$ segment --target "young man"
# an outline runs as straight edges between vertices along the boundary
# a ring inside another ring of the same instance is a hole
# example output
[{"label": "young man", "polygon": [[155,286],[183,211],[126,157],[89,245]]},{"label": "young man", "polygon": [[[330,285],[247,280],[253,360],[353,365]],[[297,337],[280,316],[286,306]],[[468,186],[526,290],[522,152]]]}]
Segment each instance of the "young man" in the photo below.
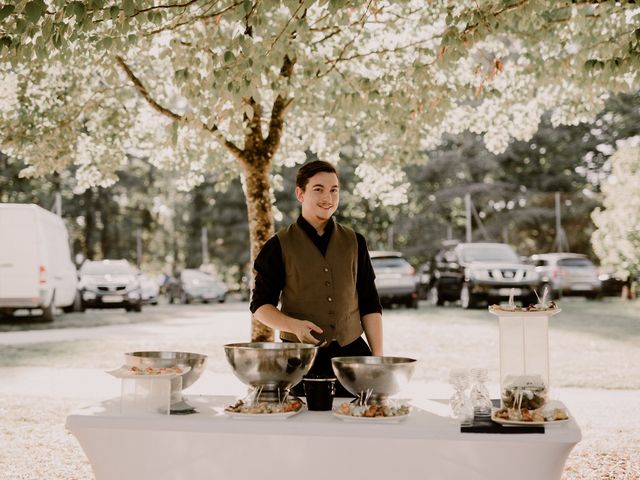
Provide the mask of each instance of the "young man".
[{"label": "young man", "polygon": [[[374,281],[375,277],[364,237],[350,229],[334,221],[332,217],[339,205],[339,182],[336,170],[331,164],[323,161],[313,161],[302,166],[297,173],[295,194],[302,207],[297,222],[282,230],[266,242],[255,261],[256,279],[250,308],[256,319],[273,329],[279,330],[282,341],[302,342],[322,345],[309,374],[332,375],[331,358],[341,356],[383,355],[382,320],[380,302]],[[337,385],[336,396],[349,396],[341,385]],[[294,392],[301,394],[299,386]],[[364,332],[367,342],[361,336]]]}]

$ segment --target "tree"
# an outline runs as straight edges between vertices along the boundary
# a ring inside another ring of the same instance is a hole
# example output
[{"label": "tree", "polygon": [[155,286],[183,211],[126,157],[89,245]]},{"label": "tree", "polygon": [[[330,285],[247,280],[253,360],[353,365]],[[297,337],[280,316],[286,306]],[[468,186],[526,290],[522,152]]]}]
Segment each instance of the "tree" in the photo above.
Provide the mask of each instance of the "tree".
[{"label": "tree", "polygon": [[[482,135],[490,152],[503,152],[511,139],[526,140],[535,132],[543,113],[552,108],[552,123],[576,123],[594,118],[610,92],[635,90],[639,72],[637,9],[625,3],[582,4],[548,0],[359,2],[342,0],[192,1],[159,3],[149,0],[115,2],[30,0],[5,4],[0,10],[0,58],[8,62],[0,72],[7,93],[0,101],[3,117],[1,149],[28,162],[25,175],[41,174],[77,162],[81,184],[109,184],[115,180],[113,173],[131,148],[146,148],[152,164],[180,172],[185,188],[202,182],[207,171],[242,176],[250,226],[251,258],[274,232],[270,175],[274,162],[291,166],[304,161],[306,149],[329,161],[337,161],[341,147],[355,138],[354,153],[360,164],[355,172],[370,185],[383,185],[376,193],[393,201],[393,187],[380,180],[396,169],[417,159],[416,152],[437,147],[443,134],[469,130]],[[270,339],[272,333],[254,322],[252,339]]]},{"label": "tree", "polygon": [[610,159],[612,170],[611,175],[602,186],[603,197],[603,208],[597,208],[592,215],[593,220],[597,227],[592,239],[594,249],[604,265],[612,268],[620,275],[629,279],[637,278],[640,273],[640,196],[637,189],[640,184],[640,152],[639,137],[620,143],[616,152]]}]

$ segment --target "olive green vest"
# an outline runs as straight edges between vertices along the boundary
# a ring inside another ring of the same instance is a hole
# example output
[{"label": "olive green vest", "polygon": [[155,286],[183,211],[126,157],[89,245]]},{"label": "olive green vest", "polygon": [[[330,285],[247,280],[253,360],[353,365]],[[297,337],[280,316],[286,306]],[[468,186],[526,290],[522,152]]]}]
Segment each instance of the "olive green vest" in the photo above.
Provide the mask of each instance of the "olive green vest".
[{"label": "olive green vest", "polygon": [[[356,287],[358,246],[355,231],[336,223],[324,257],[303,229],[295,223],[277,233],[281,246],[285,270],[285,284],[281,296],[281,311],[292,317],[313,322],[323,330],[323,334],[313,333],[319,338],[321,337],[329,342],[336,340],[342,347],[356,340],[363,332],[358,305],[358,299]],[[299,341],[295,335],[287,332],[280,332],[282,340]]]}]

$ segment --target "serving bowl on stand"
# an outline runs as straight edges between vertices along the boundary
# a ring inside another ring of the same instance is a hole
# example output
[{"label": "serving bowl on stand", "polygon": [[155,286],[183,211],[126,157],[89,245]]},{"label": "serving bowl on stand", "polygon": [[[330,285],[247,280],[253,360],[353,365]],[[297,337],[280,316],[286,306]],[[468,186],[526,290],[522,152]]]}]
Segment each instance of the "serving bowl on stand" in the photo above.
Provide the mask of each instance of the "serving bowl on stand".
[{"label": "serving bowl on stand", "polygon": [[171,412],[182,413],[193,411],[193,407],[186,402],[183,397],[182,391],[194,383],[200,376],[204,370],[207,363],[207,356],[202,354],[187,352],[157,351],[138,351],[136,352],[124,353],[126,366],[134,366],[143,369],[149,367],[153,368],[186,367],[191,367],[185,374],[171,380],[171,393],[170,408]]},{"label": "serving bowl on stand", "polygon": [[338,380],[352,394],[357,396],[368,404],[380,405],[386,403],[388,398],[401,391],[408,385],[414,370],[416,363],[415,359],[404,357],[380,356],[353,356],[349,357],[336,357],[332,359],[332,368]]},{"label": "serving bowl on stand", "polygon": [[290,388],[301,381],[303,376],[309,371],[317,354],[318,347],[310,344],[282,342],[251,342],[249,343],[232,343],[224,346],[227,359],[236,377],[255,391],[254,402],[267,402],[271,403],[280,402],[287,398]]}]

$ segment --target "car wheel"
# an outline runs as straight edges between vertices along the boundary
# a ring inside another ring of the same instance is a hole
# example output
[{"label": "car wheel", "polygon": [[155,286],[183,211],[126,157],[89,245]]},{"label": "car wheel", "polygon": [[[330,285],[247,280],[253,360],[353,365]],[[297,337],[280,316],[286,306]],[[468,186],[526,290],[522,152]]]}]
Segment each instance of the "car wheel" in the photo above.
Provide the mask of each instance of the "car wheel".
[{"label": "car wheel", "polygon": [[184,304],[189,304],[191,300],[190,299],[188,295],[184,292],[183,292],[181,296],[181,302]]},{"label": "car wheel", "polygon": [[460,297],[462,308],[467,309],[472,309],[477,307],[478,299],[476,296],[471,293],[469,286],[466,282],[462,287]]},{"label": "car wheel", "polygon": [[406,307],[412,309],[418,309],[419,305],[418,298],[411,298],[405,303]]},{"label": "car wheel", "polygon": [[55,294],[54,294],[49,305],[45,307],[42,308],[42,320],[45,322],[53,322],[55,317],[54,314],[55,305],[54,307]]},{"label": "car wheel", "polygon": [[586,295],[587,300],[598,300],[602,299],[602,292],[600,291],[593,291],[595,292],[591,292]]},{"label": "car wheel", "polygon": [[219,300],[218,298],[218,303],[225,303],[226,299],[226,295],[223,295]]}]

